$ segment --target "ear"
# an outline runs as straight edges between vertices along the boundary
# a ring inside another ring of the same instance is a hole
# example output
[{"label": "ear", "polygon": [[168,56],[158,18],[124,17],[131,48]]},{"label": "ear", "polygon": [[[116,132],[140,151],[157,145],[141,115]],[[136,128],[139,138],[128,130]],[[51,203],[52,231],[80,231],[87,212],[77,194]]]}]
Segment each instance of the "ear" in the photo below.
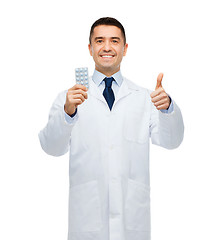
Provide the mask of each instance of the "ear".
[{"label": "ear", "polygon": [[88,44],[88,48],[91,56],[92,56],[92,48],[91,44]]},{"label": "ear", "polygon": [[124,56],[126,56],[128,46],[127,42],[124,47],[123,57]]}]

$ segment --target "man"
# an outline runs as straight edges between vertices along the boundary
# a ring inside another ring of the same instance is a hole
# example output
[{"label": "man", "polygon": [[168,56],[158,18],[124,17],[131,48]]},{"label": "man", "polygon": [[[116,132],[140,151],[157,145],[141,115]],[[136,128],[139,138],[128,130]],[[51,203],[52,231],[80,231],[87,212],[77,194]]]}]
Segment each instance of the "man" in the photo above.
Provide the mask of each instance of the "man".
[{"label": "man", "polygon": [[122,59],[126,54],[128,46],[123,26],[114,18],[101,18],[92,25],[90,35],[89,51],[95,62],[95,70],[89,84],[89,91],[85,87],[77,84],[67,91],[59,94],[50,111],[49,120],[46,126],[39,134],[41,145],[46,153],[56,156],[64,155],[69,149],[70,161],[69,168],[70,176],[69,221],[69,227],[68,240],[150,240],[150,192],[149,169],[149,138],[155,144],[170,149],[178,147],[182,141],[184,129],[181,113],[175,102],[169,98],[161,84],[163,74],[158,75],[156,90],[152,92],[136,85],[121,75],[120,66]]}]

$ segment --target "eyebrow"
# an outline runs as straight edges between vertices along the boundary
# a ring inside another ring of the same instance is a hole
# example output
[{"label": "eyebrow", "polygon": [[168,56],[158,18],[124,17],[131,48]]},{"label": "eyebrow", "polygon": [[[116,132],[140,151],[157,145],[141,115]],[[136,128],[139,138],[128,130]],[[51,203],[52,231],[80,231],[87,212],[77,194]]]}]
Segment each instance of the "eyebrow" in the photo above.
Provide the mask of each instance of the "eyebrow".
[{"label": "eyebrow", "polygon": [[[95,39],[95,41],[101,39],[105,39],[107,37],[95,37],[94,41]],[[111,37],[111,39],[114,39],[121,40],[119,37]]]}]

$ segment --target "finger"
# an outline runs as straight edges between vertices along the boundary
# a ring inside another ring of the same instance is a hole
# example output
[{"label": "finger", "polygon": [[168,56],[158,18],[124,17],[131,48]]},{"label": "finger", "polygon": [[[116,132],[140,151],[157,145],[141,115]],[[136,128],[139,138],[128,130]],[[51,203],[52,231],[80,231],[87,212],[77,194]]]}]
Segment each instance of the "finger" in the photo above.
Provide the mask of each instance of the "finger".
[{"label": "finger", "polygon": [[83,103],[82,99],[78,98],[80,99],[73,99],[73,102],[76,106],[82,104]]},{"label": "finger", "polygon": [[163,110],[161,109],[165,110],[169,107],[168,103],[163,104],[158,106],[156,106],[157,110]]},{"label": "finger", "polygon": [[81,94],[76,94],[75,96],[74,94],[72,98],[75,99],[82,99],[80,100],[85,101],[85,99],[83,95]]},{"label": "finger", "polygon": [[168,99],[168,95],[164,92],[159,93],[161,94],[156,95],[156,96],[151,98],[151,101],[154,103],[159,101],[163,99],[164,99],[168,100],[167,97]]},{"label": "finger", "polygon": [[82,94],[84,97],[85,98],[87,99],[88,97],[87,92],[86,92],[81,89],[74,90],[70,89],[68,91],[69,96],[70,95]]},{"label": "finger", "polygon": [[85,88],[87,87],[81,84],[76,84],[71,88],[68,90],[72,90],[83,89],[81,90],[86,91],[89,89]]},{"label": "finger", "polygon": [[151,98],[153,98],[158,95],[162,93],[161,92],[165,91],[161,88],[158,88],[158,89],[154,91],[150,94]]},{"label": "finger", "polygon": [[156,107],[164,104],[168,104],[168,99],[166,98],[164,98],[158,101],[154,102],[154,104]]},{"label": "finger", "polygon": [[155,90],[156,90],[161,87],[162,87],[162,85],[163,73],[160,73],[157,78],[157,84]]}]

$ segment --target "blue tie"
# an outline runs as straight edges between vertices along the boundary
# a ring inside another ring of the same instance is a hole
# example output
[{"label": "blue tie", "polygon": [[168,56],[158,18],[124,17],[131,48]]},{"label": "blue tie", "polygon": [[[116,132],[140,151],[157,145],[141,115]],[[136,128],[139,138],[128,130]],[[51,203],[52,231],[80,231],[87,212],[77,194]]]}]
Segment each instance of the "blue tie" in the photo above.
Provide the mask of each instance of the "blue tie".
[{"label": "blue tie", "polygon": [[112,81],[114,81],[114,78],[112,77],[107,77],[104,79],[105,83],[105,88],[103,92],[103,96],[104,96],[110,109],[110,111],[112,107],[115,99],[114,94],[114,93],[111,87],[112,85]]}]

